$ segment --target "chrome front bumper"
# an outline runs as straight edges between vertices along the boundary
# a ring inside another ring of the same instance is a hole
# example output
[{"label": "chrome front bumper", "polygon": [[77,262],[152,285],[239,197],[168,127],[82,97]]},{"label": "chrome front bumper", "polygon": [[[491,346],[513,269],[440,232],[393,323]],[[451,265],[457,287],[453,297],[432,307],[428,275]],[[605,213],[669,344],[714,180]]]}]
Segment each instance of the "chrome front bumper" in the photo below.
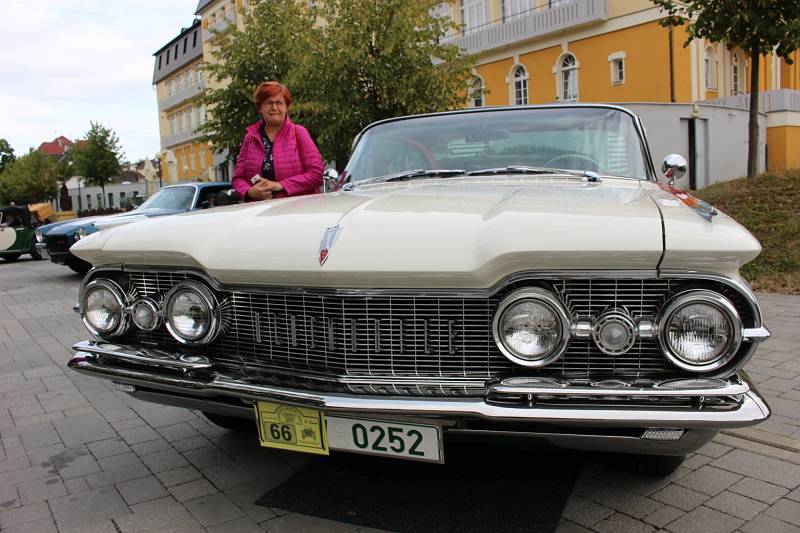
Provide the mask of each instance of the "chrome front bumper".
[{"label": "chrome front bumper", "polygon": [[[646,453],[682,454],[701,446],[719,429],[754,425],[770,416],[769,408],[745,378],[731,379],[714,388],[687,390],[670,390],[658,387],[609,388],[601,386],[560,387],[502,384],[491,386],[488,398],[382,396],[317,392],[249,383],[214,372],[212,363],[201,357],[185,357],[86,340],[75,345],[76,355],[69,361],[69,367],[84,374],[111,380],[141,399],[234,416],[253,417],[252,403],[261,399],[317,408],[330,413],[348,413],[367,418],[382,417],[435,420],[442,424],[446,433],[481,433],[541,437],[561,447]],[[684,431],[680,439],[664,442],[648,440],[646,430],[650,428],[676,428]],[[652,401],[647,405],[634,401],[626,406],[624,401],[653,396],[669,399],[692,397],[692,407],[661,405]],[[523,404],[507,404],[490,400],[493,395],[517,395],[530,401]],[[536,402],[537,397],[578,401],[581,405],[557,405]],[[725,398],[732,402],[729,408],[711,407],[706,401],[712,398]],[[642,429],[642,435],[631,437],[630,428]]]},{"label": "chrome front bumper", "polygon": [[51,257],[47,249],[47,247],[46,243],[42,242],[38,242],[34,244],[34,245],[37,251],[42,258],[48,261]]}]

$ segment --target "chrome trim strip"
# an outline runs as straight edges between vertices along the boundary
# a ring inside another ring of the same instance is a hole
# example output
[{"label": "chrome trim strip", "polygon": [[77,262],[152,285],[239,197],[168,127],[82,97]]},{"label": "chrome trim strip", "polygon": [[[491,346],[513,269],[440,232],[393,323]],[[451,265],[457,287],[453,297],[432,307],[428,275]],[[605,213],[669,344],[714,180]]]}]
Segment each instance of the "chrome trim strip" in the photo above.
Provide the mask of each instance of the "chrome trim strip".
[{"label": "chrome trim strip", "polygon": [[128,363],[182,371],[186,372],[208,370],[214,366],[207,358],[194,355],[189,357],[190,361],[182,360],[180,355],[152,349],[125,347],[110,343],[94,341],[83,341],[74,345],[73,349],[83,352],[87,352],[99,357],[112,359]]},{"label": "chrome trim strip", "polygon": [[742,336],[743,340],[744,340],[756,343],[764,342],[771,337],[771,332],[767,328],[762,326],[763,327],[751,328],[742,328]]},{"label": "chrome trim strip", "polygon": [[655,427],[661,425],[686,428],[724,428],[750,426],[769,417],[769,410],[765,402],[752,390],[742,394],[739,407],[729,410],[672,408],[606,407],[591,408],[507,406],[487,403],[481,399],[467,398],[441,399],[437,398],[383,397],[340,394],[311,393],[294,389],[251,384],[220,375],[204,380],[183,376],[171,376],[149,371],[115,367],[104,364],[96,355],[78,351],[68,364],[69,368],[85,374],[126,383],[151,390],[166,391],[188,396],[210,398],[224,396],[247,400],[274,400],[296,405],[306,405],[332,412],[361,413],[372,416],[391,414],[409,416],[474,418],[501,421],[539,421],[569,425],[617,427]]},{"label": "chrome trim strip", "polygon": [[609,388],[598,386],[575,386],[553,387],[530,385],[510,385],[502,383],[490,387],[490,392],[501,394],[530,394],[534,396],[565,396],[588,397],[608,396],[615,397],[686,397],[690,396],[699,397],[715,397],[732,396],[744,394],[751,390],[747,383],[732,380],[728,380],[725,385],[719,388],[669,389],[659,388],[658,383],[650,387],[631,387]]}]

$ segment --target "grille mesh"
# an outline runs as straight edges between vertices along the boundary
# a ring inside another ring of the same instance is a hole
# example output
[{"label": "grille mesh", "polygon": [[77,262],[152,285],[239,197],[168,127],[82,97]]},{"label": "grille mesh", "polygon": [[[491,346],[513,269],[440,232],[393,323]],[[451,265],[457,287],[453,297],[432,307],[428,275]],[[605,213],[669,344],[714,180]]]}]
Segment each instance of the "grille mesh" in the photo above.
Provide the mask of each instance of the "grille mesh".
[{"label": "grille mesh", "polygon": [[[639,340],[627,354],[611,357],[598,350],[591,339],[572,339],[565,355],[543,369],[529,369],[513,364],[500,353],[492,337],[492,318],[502,296],[517,287],[512,286],[496,296],[443,296],[321,292],[323,291],[273,289],[216,293],[223,307],[224,332],[210,345],[188,348],[171,339],[163,326],[153,332],[128,332],[127,340],[205,355],[226,372],[251,381],[291,384],[298,387],[343,387],[350,391],[395,394],[479,394],[485,391],[484,382],[515,376],[534,376],[592,380],[678,377],[683,373],[667,363],[653,340]],[[687,282],[653,279],[573,279],[536,281],[558,293],[574,318],[596,317],[606,309],[623,307],[634,317],[654,317],[665,300]],[[158,299],[187,275],[158,272],[126,272],[123,279],[129,293]],[[464,380],[474,380],[473,385],[464,385]],[[335,384],[343,378],[349,385]]]}]

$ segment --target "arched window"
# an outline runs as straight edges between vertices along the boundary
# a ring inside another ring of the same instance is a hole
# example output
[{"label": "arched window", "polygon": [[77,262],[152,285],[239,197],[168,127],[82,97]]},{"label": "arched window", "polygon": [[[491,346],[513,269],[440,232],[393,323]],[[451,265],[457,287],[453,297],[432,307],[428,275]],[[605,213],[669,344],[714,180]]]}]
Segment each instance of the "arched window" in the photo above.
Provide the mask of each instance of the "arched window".
[{"label": "arched window", "polygon": [[484,85],[483,81],[479,76],[475,76],[471,81],[469,92],[470,103],[471,107],[475,107],[475,108],[484,106]]},{"label": "arched window", "polygon": [[734,52],[732,56],[732,94],[735,95],[745,93],[744,86],[745,88],[744,62],[738,53]]},{"label": "arched window", "polygon": [[717,63],[716,54],[712,46],[706,47],[705,68],[705,80],[706,88],[712,90],[717,90]]},{"label": "arched window", "polygon": [[518,65],[513,71],[513,86],[514,92],[513,96],[515,105],[524,105],[528,104],[528,75],[526,70],[522,65]]},{"label": "arched window", "polygon": [[559,98],[564,101],[573,101],[578,99],[578,63],[575,56],[568,52],[561,57],[559,64],[558,78],[559,82]]}]

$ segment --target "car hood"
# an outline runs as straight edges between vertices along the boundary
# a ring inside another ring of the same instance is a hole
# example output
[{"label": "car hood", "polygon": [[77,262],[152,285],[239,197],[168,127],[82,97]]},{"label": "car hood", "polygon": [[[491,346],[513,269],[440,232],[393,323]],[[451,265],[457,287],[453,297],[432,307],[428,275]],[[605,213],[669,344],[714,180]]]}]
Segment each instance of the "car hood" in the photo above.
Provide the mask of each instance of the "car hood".
[{"label": "car hood", "polygon": [[105,221],[116,220],[123,221],[127,218],[131,218],[134,222],[137,218],[146,217],[153,217],[169,215],[184,212],[184,210],[160,209],[139,209],[117,214],[78,218],[49,224],[41,227],[42,234],[51,235],[67,234],[75,232],[78,228],[88,226],[100,222],[101,224]]},{"label": "car hood", "polygon": [[[353,287],[489,287],[514,272],[537,270],[655,270],[663,256],[664,234],[659,205],[645,184],[634,180],[606,179],[601,183],[588,183],[572,178],[512,177],[435,180],[362,187],[351,191],[226,207],[109,229],[83,239],[70,250],[96,265],[161,266],[199,268],[223,283]],[[339,226],[323,265],[320,260],[320,248],[327,228]],[[698,217],[697,223],[709,224]]]}]

